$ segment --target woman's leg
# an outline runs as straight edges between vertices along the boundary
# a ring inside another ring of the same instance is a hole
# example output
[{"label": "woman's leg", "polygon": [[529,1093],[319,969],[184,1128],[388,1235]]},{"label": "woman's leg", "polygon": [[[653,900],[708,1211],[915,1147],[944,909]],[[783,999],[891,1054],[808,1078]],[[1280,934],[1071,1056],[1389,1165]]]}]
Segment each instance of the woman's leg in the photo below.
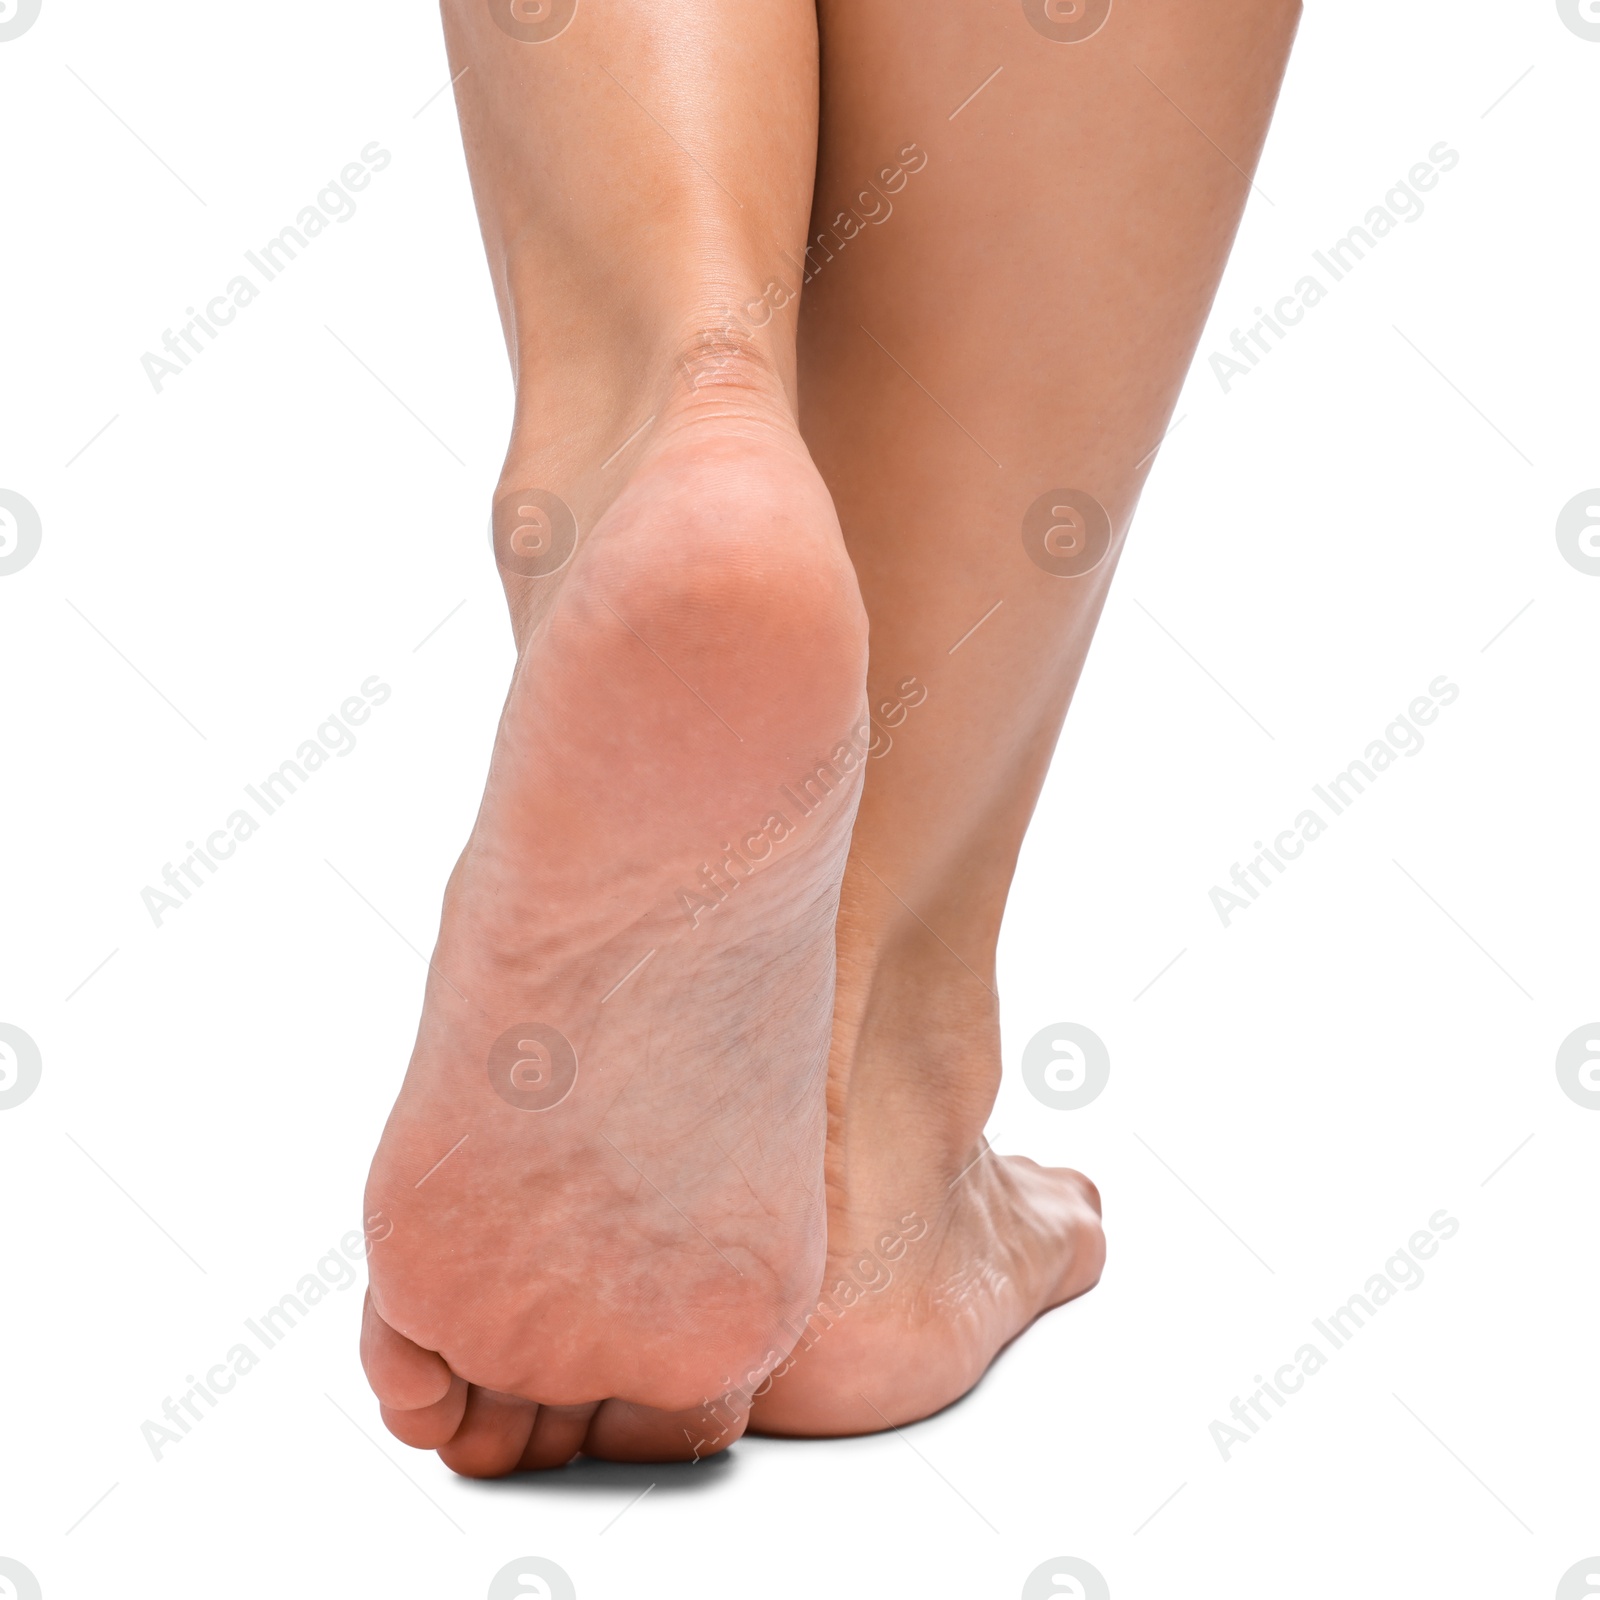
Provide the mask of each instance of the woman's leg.
[{"label": "woman's leg", "polygon": [[444,0],[445,26],[478,208],[516,379],[514,431],[494,510],[495,540],[519,651],[477,823],[448,887],[416,1048],[367,1185],[372,1282],[362,1355],[391,1430],[469,1475],[560,1464],[576,1452],[657,1459],[719,1450],[742,1431],[749,1392],[786,1351],[816,1292],[824,1254],[823,1147],[837,893],[860,781],[866,650],[864,614],[834,514],[793,420],[795,273],[812,195],[817,88],[814,0],[583,0],[569,28],[550,38],[574,0]]},{"label": "woman's leg", "polygon": [[1104,1256],[1096,1192],[1079,1175],[983,1154],[982,1132],[1001,1074],[993,956],[1011,875],[1151,457],[1168,423],[1245,202],[1298,18],[1297,0],[983,0],[909,8],[895,0],[820,0],[823,128],[800,350],[803,432],[834,496],[871,622],[870,704],[894,745],[870,765],[844,886],[829,1104],[829,1260],[821,1305],[795,1355],[756,1403],[754,1425],[775,1432],[867,1431],[928,1414],[970,1388],[1002,1345],[1040,1312],[1094,1285]]}]

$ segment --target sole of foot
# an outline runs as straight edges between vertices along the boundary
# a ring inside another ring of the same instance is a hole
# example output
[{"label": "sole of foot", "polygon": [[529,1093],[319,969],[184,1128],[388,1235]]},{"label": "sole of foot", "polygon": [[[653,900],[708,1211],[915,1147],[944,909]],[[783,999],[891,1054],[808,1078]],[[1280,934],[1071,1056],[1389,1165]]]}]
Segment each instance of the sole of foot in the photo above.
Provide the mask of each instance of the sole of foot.
[{"label": "sole of foot", "polygon": [[415,1049],[370,1171],[365,1215],[376,1219],[363,1362],[391,1432],[472,1477],[561,1464],[580,1451],[616,1459],[675,1460],[723,1448],[743,1431],[749,1394],[783,1357],[816,1295],[825,1260],[824,1104],[838,892],[865,758],[866,619],[830,500],[794,428],[774,405],[743,406],[725,390],[687,401],[656,423],[629,478],[538,602],[538,624],[521,642],[477,821],[448,886]]}]

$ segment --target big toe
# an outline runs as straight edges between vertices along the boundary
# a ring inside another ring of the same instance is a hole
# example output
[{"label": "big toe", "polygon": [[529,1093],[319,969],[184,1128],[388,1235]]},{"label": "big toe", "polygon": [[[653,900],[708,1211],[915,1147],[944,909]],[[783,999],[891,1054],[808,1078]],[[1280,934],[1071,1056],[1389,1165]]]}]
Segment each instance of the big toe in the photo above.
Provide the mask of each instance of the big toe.
[{"label": "big toe", "polygon": [[1043,1169],[1043,1174],[1057,1184],[1064,1224],[1053,1231],[1056,1237],[1056,1258],[1061,1272],[1056,1290],[1050,1298],[1051,1304],[1059,1304],[1093,1289],[1100,1280],[1106,1260],[1106,1243],[1102,1220],[1103,1213],[1100,1193],[1096,1185],[1082,1173],[1072,1169]]},{"label": "big toe", "polygon": [[1073,1183],[1098,1218],[1103,1216],[1102,1197],[1097,1185],[1085,1174],[1075,1169],[1063,1168],[1054,1170]]}]

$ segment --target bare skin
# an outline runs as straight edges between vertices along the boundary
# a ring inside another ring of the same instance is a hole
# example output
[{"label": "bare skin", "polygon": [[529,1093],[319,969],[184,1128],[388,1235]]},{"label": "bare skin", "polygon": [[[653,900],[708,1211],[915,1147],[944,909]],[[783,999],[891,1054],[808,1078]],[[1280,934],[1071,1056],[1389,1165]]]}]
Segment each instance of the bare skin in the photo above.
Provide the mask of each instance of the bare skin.
[{"label": "bare skin", "polygon": [[[800,338],[802,430],[833,494],[871,623],[870,705],[889,726],[907,674],[926,686],[926,703],[901,713],[890,753],[870,763],[843,891],[829,1102],[829,1262],[822,1304],[790,1361],[757,1400],[752,1427],[780,1434],[858,1433],[922,1417],[965,1394],[1002,1347],[1041,1313],[1095,1285],[1105,1257],[1098,1191],[1080,1174],[986,1153],[982,1135],[1002,1075],[994,955],[1010,879],[1151,459],[1167,427],[1238,224],[1300,14],[1296,0],[1240,0],[1201,9],[1177,0],[1118,0],[1106,27],[1082,43],[1043,38],[1013,0],[919,9],[914,28],[890,0],[820,0],[824,116],[812,236],[838,241],[837,216],[910,139],[928,155],[892,197],[894,214],[822,259],[804,300]],[[1044,572],[1024,550],[1023,516],[1042,493],[1086,489],[1106,508],[1113,535],[1106,558],[1081,577]],[[928,1221],[926,1237],[905,1238],[908,1212]],[[847,1305],[850,1287],[888,1279]]]},{"label": "bare skin", "polygon": [[[393,1228],[375,1249],[362,1356],[392,1432],[472,1476],[559,1465],[578,1451],[630,1460],[707,1455],[742,1433],[855,1434],[924,1416],[958,1397],[1033,1317],[1094,1285],[1104,1258],[1097,1192],[1084,1177],[986,1153],[981,1134],[1001,1074],[993,956],[1010,877],[1153,450],[1168,420],[1241,213],[1299,11],[1293,0],[1239,0],[1200,16],[1177,0],[1118,0],[1114,23],[1081,44],[1046,39],[1013,0],[973,0],[914,20],[889,0],[693,0],[670,14],[622,0],[589,0],[560,39],[523,45],[494,26],[480,0],[445,0],[467,152],[518,390],[496,526],[519,655],[479,820],[449,887],[416,1052],[372,1169],[366,1211]],[[1064,487],[1088,491],[1106,510],[1110,549],[1090,571],[1061,577],[1028,560],[1020,529],[1030,504]],[[795,333],[816,159],[815,239],[876,175],[894,210],[812,267]],[[564,1071],[532,1022],[572,1044],[577,1078],[559,1104],[520,1110],[490,1080],[538,1099]],[[547,576],[522,575],[560,535],[536,489],[572,508],[577,553]],[[823,40],[820,159],[815,28]]]},{"label": "bare skin", "polygon": [[[387,1232],[373,1252],[363,1360],[392,1432],[472,1476],[561,1463],[578,1450],[622,1459],[693,1453],[704,1398],[756,1386],[784,1353],[819,1284],[825,1244],[823,1148],[837,897],[866,751],[826,785],[805,778],[865,729],[866,618],[831,503],[799,436],[793,408],[794,299],[775,292],[783,248],[802,249],[814,161],[815,19],[809,0],[783,0],[751,16],[741,0],[696,0],[663,15],[616,0],[585,0],[584,25],[549,43],[520,43],[497,28],[480,0],[447,0],[444,17],[477,199],[517,381],[517,411],[495,521],[518,651],[481,812],[447,891],[416,1050],[372,1167],[365,1209]],[[561,554],[560,502],[580,530],[575,553],[553,573],[536,570]]]}]

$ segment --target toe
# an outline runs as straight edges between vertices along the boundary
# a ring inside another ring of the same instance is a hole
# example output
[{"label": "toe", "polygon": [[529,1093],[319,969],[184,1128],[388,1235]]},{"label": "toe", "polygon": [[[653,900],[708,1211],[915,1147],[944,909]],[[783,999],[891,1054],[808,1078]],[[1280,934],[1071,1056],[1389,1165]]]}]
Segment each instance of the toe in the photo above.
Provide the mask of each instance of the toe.
[{"label": "toe", "polygon": [[382,1405],[401,1412],[429,1407],[448,1397],[452,1382],[451,1371],[441,1356],[410,1341],[387,1324],[376,1309],[369,1290],[364,1304],[360,1346],[362,1364],[370,1385]]},{"label": "toe", "polygon": [[612,1398],[601,1405],[590,1424],[583,1448],[588,1455],[616,1461],[659,1462],[702,1459],[725,1449],[742,1435],[748,1423],[748,1402],[741,1402],[736,1410],[726,1401],[681,1412],[661,1411]]},{"label": "toe", "polygon": [[1062,1222],[1060,1249],[1060,1277],[1050,1304],[1059,1304],[1085,1293],[1100,1282],[1106,1259],[1106,1243],[1102,1222],[1102,1205],[1098,1187],[1082,1173],[1072,1169],[1044,1169],[1061,1186]]},{"label": "toe", "polygon": [[1103,1216],[1103,1208],[1101,1194],[1096,1184],[1083,1173],[1074,1169],[1057,1169],[1076,1183],[1084,1199],[1098,1217]]},{"label": "toe", "polygon": [[520,1461],[520,1469],[525,1471],[554,1469],[563,1466],[582,1450],[591,1420],[598,1408],[596,1404],[572,1406],[541,1405],[531,1434]]},{"label": "toe", "polygon": [[461,1424],[453,1437],[437,1451],[441,1459],[453,1472],[466,1477],[491,1478],[503,1476],[518,1469],[535,1423],[537,1407],[533,1403],[473,1386],[469,1391]]},{"label": "toe", "polygon": [[465,1380],[452,1375],[450,1387],[445,1397],[432,1405],[404,1411],[380,1404],[380,1412],[385,1425],[393,1435],[414,1448],[437,1449],[448,1443],[455,1435],[463,1419],[469,1387]]}]

